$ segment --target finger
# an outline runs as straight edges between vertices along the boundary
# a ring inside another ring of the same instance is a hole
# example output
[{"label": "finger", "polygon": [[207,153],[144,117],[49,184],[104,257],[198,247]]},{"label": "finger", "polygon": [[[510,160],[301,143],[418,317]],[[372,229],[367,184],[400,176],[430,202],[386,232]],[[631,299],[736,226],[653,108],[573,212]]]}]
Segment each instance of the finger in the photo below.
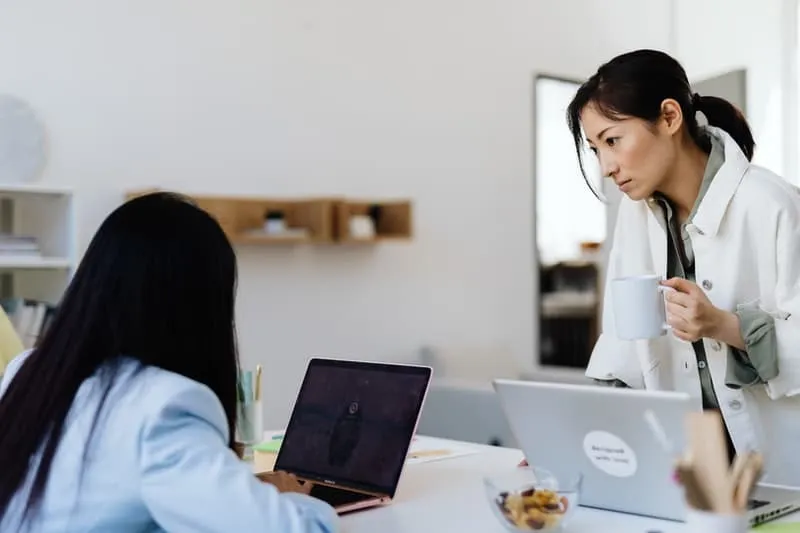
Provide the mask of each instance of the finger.
[{"label": "finger", "polygon": [[696,339],[692,335],[684,331],[677,329],[673,328],[673,332],[676,337],[683,341],[688,342],[692,342]]},{"label": "finger", "polygon": [[[667,303],[666,309],[667,315],[667,322],[673,326],[689,323],[691,316],[690,309],[681,305],[672,303]],[[676,321],[676,324],[671,323],[672,320]]]},{"label": "finger", "polygon": [[669,315],[667,318],[667,323],[678,338],[685,341],[693,342],[699,338],[696,327],[694,326],[692,321],[676,315]]},{"label": "finger", "polygon": [[694,300],[693,296],[683,292],[675,291],[670,291],[665,294],[665,298],[668,304],[673,304],[684,307],[688,307],[692,304]]},{"label": "finger", "polygon": [[692,340],[695,338],[694,329],[690,323],[678,317],[668,318],[667,323],[675,334],[675,335],[683,340],[691,339]]},{"label": "finger", "polygon": [[674,277],[667,280],[662,281],[661,285],[674,289],[677,291],[688,294],[692,293],[696,288],[697,286],[690,281],[683,278],[678,277]]}]

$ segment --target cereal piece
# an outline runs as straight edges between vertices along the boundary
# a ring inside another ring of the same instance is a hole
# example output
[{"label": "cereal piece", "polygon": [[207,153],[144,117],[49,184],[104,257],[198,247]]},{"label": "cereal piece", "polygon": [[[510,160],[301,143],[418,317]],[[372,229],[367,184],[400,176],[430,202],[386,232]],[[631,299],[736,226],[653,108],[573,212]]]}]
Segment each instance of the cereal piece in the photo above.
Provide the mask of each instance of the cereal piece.
[{"label": "cereal piece", "polygon": [[545,517],[545,524],[547,528],[552,528],[556,527],[563,517],[562,515],[556,514],[546,514]]},{"label": "cereal piece", "polygon": [[533,509],[527,512],[529,516],[538,520],[542,520],[542,522],[545,518],[545,513],[542,511],[538,509]]},{"label": "cereal piece", "polygon": [[520,527],[525,527],[528,521],[528,517],[524,511],[519,511],[515,510],[511,512],[511,519],[515,526]]},{"label": "cereal piece", "polygon": [[505,501],[505,505],[507,509],[517,511],[522,511],[524,508],[524,503],[522,498],[517,494],[509,494]]},{"label": "cereal piece", "polygon": [[544,509],[550,513],[561,512],[561,504],[557,501],[551,501],[544,505]]},{"label": "cereal piece", "polygon": [[529,516],[525,524],[524,525],[534,530],[540,530],[547,526],[545,520],[540,520]]},{"label": "cereal piece", "polygon": [[566,513],[569,507],[569,501],[567,497],[563,495],[560,499],[560,500],[562,507],[562,513]]}]

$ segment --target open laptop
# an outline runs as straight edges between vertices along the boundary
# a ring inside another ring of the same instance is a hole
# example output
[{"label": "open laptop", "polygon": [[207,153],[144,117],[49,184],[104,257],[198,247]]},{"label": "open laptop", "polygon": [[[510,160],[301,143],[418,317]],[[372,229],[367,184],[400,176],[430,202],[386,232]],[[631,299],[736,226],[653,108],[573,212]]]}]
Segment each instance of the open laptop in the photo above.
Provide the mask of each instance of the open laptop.
[{"label": "open laptop", "polygon": [[301,480],[313,483],[310,495],[328,503],[341,513],[388,503],[393,499],[418,422],[431,379],[431,367],[317,358],[313,358],[309,363],[273,469],[293,474]]},{"label": "open laptop", "polygon": [[[646,422],[646,413],[650,411],[655,415],[675,450],[683,450],[685,441],[685,417],[694,409],[689,396],[683,393],[648,391],[590,385],[578,385],[506,380],[494,380],[494,386],[513,433],[530,464],[549,470],[559,479],[572,480],[582,473],[583,481],[580,504],[584,506],[678,521],[684,521],[686,508],[681,487],[673,480],[675,458],[664,449]],[[759,485],[750,503],[749,517],[751,525],[760,524],[800,509],[800,491]]]}]

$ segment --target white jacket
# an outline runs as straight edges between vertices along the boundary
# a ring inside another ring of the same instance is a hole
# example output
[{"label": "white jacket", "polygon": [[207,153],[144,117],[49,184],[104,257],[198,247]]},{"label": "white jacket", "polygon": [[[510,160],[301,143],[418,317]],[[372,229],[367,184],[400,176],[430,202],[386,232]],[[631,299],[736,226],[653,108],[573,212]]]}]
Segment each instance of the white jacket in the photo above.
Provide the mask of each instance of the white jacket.
[{"label": "white jacket", "polygon": [[[758,449],[764,453],[767,463],[766,482],[800,486],[800,458],[796,451],[800,442],[800,190],[772,172],[751,164],[730,136],[719,128],[708,128],[725,141],[725,162],[713,180],[688,228],[695,256],[696,279],[714,305],[724,310],[735,311],[739,305],[755,305],[774,316],[778,343],[779,375],[768,383],[734,390],[725,385],[726,363],[728,346],[709,339],[703,341],[721,410],[737,450]],[[653,340],[623,341],[615,337],[615,323],[608,284],[615,277],[653,273],[666,276],[667,233],[653,201],[633,201],[623,196],[619,209],[607,273],[602,333],[594,349],[586,373],[589,377],[602,379],[617,378],[633,387],[688,392],[701,409],[701,390],[695,353],[691,345],[670,334]]]}]

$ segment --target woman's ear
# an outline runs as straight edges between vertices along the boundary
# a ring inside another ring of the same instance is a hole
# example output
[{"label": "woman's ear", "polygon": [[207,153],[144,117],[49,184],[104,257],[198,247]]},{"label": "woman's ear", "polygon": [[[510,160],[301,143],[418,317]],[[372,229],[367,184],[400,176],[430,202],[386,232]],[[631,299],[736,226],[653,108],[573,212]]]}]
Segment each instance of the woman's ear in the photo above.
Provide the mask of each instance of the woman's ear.
[{"label": "woman's ear", "polygon": [[673,99],[665,99],[661,104],[661,119],[659,123],[662,132],[668,135],[673,135],[679,132],[683,124],[683,114],[679,103]]}]

